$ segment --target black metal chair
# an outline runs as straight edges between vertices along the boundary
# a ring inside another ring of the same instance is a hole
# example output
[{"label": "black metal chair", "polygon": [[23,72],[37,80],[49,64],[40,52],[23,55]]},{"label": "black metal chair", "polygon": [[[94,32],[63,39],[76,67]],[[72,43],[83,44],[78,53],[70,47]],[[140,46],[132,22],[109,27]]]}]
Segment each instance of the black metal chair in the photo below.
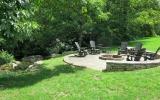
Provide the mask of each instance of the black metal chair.
[{"label": "black metal chair", "polygon": [[146,49],[144,48],[142,49],[141,49],[137,51],[130,51],[130,52],[127,56],[127,61],[134,61],[132,60],[136,61],[140,61],[140,60],[143,55],[144,53],[145,55]]},{"label": "black metal chair", "polygon": [[136,61],[140,61],[141,57],[145,54],[146,50],[145,48],[142,48],[143,44],[139,42],[138,42],[132,50],[131,48],[128,52],[127,59],[127,61],[134,61],[132,60]]},{"label": "black metal chair", "polygon": [[156,59],[156,57],[160,49],[160,46],[156,51],[155,53],[150,52],[146,52],[145,56],[144,57],[145,60],[152,60]]},{"label": "black metal chair", "polygon": [[75,42],[76,46],[78,50],[78,55],[75,56],[84,57],[88,54],[88,52],[85,48],[81,48],[78,42]]},{"label": "black metal chair", "polygon": [[138,42],[135,46],[135,47],[128,50],[128,54],[129,54],[133,55],[142,49],[143,44]]},{"label": "black metal chair", "polygon": [[118,55],[123,54],[127,54],[128,50],[127,51],[128,42],[121,42],[121,46],[122,47],[118,48]]},{"label": "black metal chair", "polygon": [[97,49],[95,43],[96,42],[91,40],[90,43],[91,49],[90,50],[90,54],[100,54],[100,49]]},{"label": "black metal chair", "polygon": [[138,42],[135,47],[134,50],[137,51],[142,49],[143,44],[139,42]]}]

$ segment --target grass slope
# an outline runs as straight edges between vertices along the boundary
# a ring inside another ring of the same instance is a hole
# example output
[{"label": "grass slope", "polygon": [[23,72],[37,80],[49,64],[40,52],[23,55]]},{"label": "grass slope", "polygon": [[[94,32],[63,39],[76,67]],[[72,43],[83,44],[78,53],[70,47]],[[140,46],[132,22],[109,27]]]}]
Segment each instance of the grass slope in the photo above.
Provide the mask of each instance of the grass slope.
[{"label": "grass slope", "polygon": [[[10,73],[6,74],[1,72],[0,75],[0,100],[58,100],[108,100],[160,100],[160,67],[155,68],[128,72],[100,72],[88,69],[81,68],[68,65],[63,62],[63,57],[57,57],[59,58],[54,58],[47,60],[45,60],[42,66],[42,70],[36,73]],[[137,40],[144,42],[144,46],[151,50],[155,50],[157,45],[160,43],[160,38],[151,38],[149,39]]]}]

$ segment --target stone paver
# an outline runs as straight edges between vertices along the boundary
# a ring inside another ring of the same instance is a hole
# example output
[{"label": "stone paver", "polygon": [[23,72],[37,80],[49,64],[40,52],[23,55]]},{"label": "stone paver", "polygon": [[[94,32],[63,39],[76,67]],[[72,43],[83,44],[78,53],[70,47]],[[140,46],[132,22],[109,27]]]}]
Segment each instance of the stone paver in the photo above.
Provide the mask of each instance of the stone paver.
[{"label": "stone paver", "polygon": [[75,57],[74,54],[72,54],[64,57],[64,61],[68,63],[73,65],[85,67],[93,69],[102,71],[102,70],[106,69],[106,61],[104,60],[100,60],[99,58],[100,54],[98,55],[88,55],[85,57]]}]

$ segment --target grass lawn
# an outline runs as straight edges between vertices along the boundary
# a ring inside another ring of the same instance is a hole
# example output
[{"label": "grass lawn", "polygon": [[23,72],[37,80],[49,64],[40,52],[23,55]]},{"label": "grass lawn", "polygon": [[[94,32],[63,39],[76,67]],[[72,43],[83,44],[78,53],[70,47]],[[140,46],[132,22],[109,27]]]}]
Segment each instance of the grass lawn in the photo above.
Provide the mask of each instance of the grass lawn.
[{"label": "grass lawn", "polygon": [[[160,100],[160,67],[149,69],[135,71],[125,72],[101,72],[83,68],[76,67],[68,65],[63,62],[63,57],[59,57],[45,60],[43,65],[41,66],[41,70],[38,72],[26,73],[16,72],[18,73],[10,72],[0,72],[0,100],[58,100],[114,100]],[[155,38],[150,38],[137,40],[144,43],[144,47],[148,48],[150,50],[155,51],[160,44],[160,36]],[[135,42],[131,42],[132,45]]]}]

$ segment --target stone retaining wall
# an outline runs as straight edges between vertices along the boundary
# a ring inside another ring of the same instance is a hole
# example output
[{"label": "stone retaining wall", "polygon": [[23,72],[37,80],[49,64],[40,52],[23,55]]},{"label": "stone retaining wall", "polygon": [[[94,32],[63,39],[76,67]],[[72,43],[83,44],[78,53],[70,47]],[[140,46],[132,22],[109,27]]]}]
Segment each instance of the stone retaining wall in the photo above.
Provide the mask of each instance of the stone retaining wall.
[{"label": "stone retaining wall", "polygon": [[77,66],[89,68],[100,71],[128,71],[140,69],[144,69],[156,67],[160,66],[160,58],[155,60],[139,61],[129,61],[123,60],[123,61],[107,60],[102,60],[98,58],[102,55],[104,54],[98,55],[88,55],[85,57],[77,57],[73,55],[75,54],[70,54],[72,55],[68,55],[64,57],[64,61],[68,64],[70,64],[74,66]]},{"label": "stone retaining wall", "polygon": [[130,71],[140,69],[144,69],[151,68],[155,67],[160,66],[160,62],[158,59],[157,61],[143,62],[132,62],[134,61],[130,62],[122,62],[124,63],[120,62],[122,63],[118,62],[107,62],[106,71]]}]

